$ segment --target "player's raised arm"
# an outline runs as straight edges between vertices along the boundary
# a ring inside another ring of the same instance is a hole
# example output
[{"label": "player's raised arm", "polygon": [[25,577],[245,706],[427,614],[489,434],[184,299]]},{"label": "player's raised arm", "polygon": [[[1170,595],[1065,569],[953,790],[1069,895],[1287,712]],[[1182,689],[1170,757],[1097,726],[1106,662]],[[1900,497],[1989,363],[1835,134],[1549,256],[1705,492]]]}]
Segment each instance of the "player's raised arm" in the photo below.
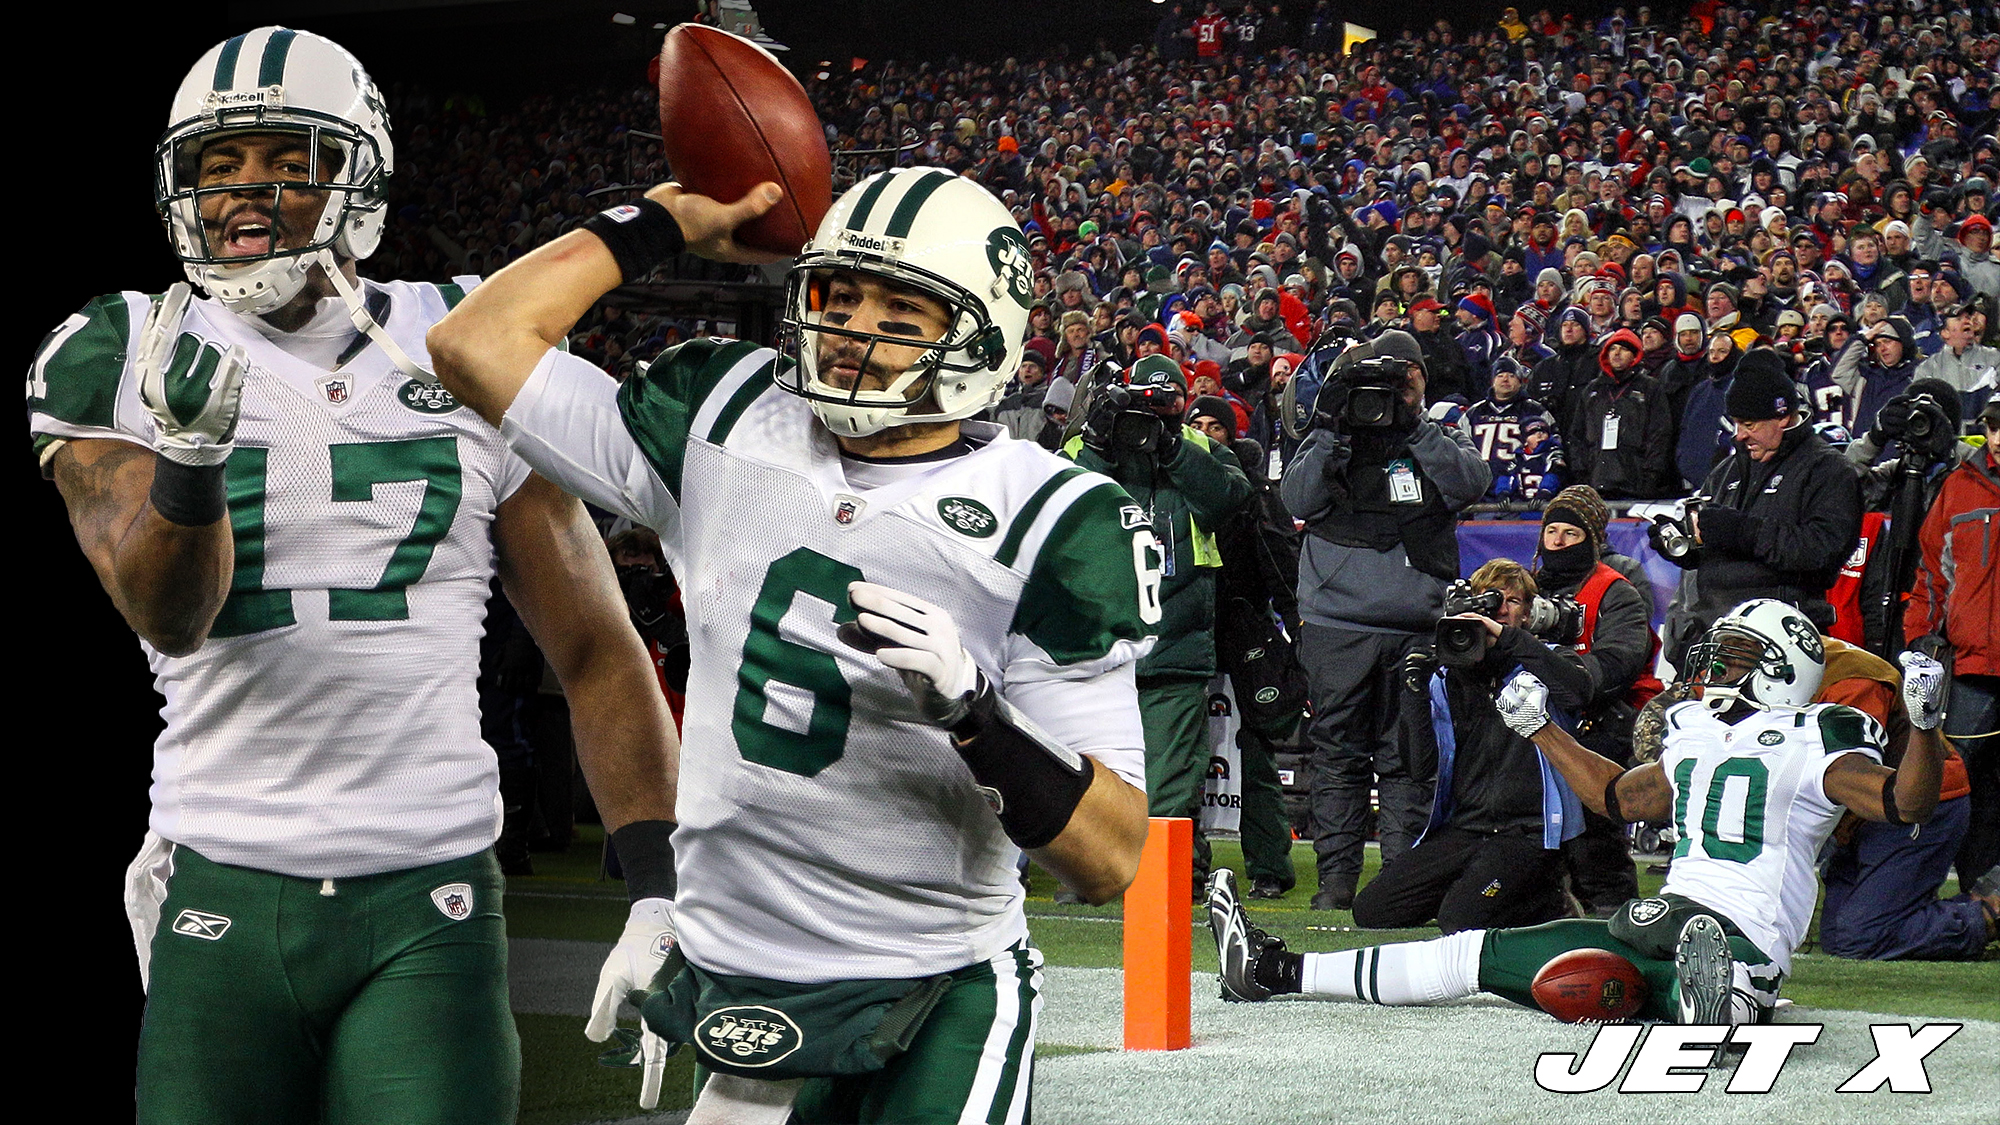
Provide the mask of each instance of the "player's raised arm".
[{"label": "player's raised arm", "polygon": [[1495,703],[1511,730],[1531,740],[1569,784],[1587,809],[1622,823],[1665,821],[1672,813],[1672,792],[1657,761],[1629,769],[1582,746],[1567,732],[1548,719],[1546,686],[1535,677],[1524,672],[1510,680]]},{"label": "player's raised arm", "polygon": [[681,190],[679,184],[669,183],[654,186],[638,204],[615,207],[586,219],[581,227],[535,250],[486,281],[429,331],[427,345],[440,383],[496,426],[544,356],[602,296],[684,250],[718,260],[744,262],[776,261],[780,257],[748,249],[735,243],[733,231],[775,206],[781,194],[777,184],[762,184],[735,202],[726,204]]},{"label": "player's raised arm", "polygon": [[[1942,704],[1947,677],[1941,663],[1913,651],[1902,653],[1904,704],[1913,727],[1901,762],[1892,770],[1858,752],[1845,753],[1827,766],[1822,783],[1827,797],[1867,820],[1900,825],[1925,823],[1936,809],[1940,795],[1945,744],[1939,730],[1943,717]],[[1839,752],[1843,745],[1827,724],[1833,723],[1852,728],[1854,749],[1871,738],[1877,755],[1882,752],[1880,726],[1863,713],[1847,711],[1822,720],[1822,729],[1829,753]]]}]

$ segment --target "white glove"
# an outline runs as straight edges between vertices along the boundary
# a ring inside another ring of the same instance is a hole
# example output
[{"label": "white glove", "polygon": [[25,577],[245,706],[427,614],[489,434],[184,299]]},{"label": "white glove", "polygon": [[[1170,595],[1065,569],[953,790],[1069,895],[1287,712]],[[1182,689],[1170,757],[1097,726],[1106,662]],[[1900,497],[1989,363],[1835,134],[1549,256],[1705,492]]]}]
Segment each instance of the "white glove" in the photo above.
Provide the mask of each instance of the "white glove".
[{"label": "white glove", "polygon": [[1547,686],[1532,674],[1521,672],[1512,678],[1503,688],[1496,700],[1496,707],[1507,726],[1521,737],[1531,738],[1549,722],[1547,707]]},{"label": "white glove", "polygon": [[1903,670],[1902,687],[1903,702],[1912,725],[1920,730],[1933,730],[1942,723],[1947,680],[1945,669],[1940,662],[1919,652],[1912,650],[1901,653],[1898,658]]},{"label": "white glove", "polygon": [[848,587],[849,598],[859,612],[856,623],[864,637],[856,638],[850,630],[843,637],[851,646],[871,650],[887,666],[897,669],[924,715],[936,724],[947,727],[964,717],[970,698],[979,686],[978,668],[961,643],[955,623],[946,611],[912,595],[869,582],[853,582]]},{"label": "white glove", "polygon": [[[631,1040],[630,1030],[617,1028],[617,1011],[629,992],[647,988],[676,942],[670,899],[648,898],[632,903],[624,931],[600,971],[591,1014],[584,1033],[591,1041],[604,1042],[617,1030],[622,1031],[621,1040]],[[643,1066],[640,1107],[649,1110],[657,1107],[667,1053],[664,1041],[645,1026],[643,1019],[637,1032],[638,1059],[633,1065]]]},{"label": "white glove", "polygon": [[136,361],[140,399],[156,422],[155,451],[173,461],[190,466],[221,465],[231,453],[247,361],[243,347],[232,345],[210,369],[207,362],[214,349],[204,345],[176,365],[176,353],[181,342],[180,327],[192,292],[184,282],[172,285],[150,311],[140,337]]}]

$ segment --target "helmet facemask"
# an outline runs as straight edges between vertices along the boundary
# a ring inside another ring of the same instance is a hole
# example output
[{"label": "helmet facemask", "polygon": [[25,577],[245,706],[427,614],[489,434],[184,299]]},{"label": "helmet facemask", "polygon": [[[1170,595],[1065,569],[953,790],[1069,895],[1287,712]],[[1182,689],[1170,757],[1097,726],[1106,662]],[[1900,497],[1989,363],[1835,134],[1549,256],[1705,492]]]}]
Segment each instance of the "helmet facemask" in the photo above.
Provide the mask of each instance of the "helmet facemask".
[{"label": "helmet facemask", "polygon": [[[1005,383],[959,377],[995,371],[1007,352],[1003,331],[992,324],[984,305],[951,280],[909,264],[871,260],[855,254],[818,253],[803,257],[787,275],[786,319],[780,325],[780,349],[792,362],[781,366],[776,381],[781,388],[807,399],[816,415],[838,436],[862,438],[892,427],[963,419],[992,404]],[[946,328],[936,341],[828,323],[827,301],[842,272],[871,276],[898,290],[919,293],[945,307]],[[860,348],[859,375],[848,388],[829,380],[822,373],[822,349],[846,350],[837,341],[854,341]],[[878,387],[867,387],[878,349],[884,345],[919,351],[917,358]]]},{"label": "helmet facemask", "polygon": [[[222,109],[168,132],[156,151],[156,198],[175,250],[191,280],[238,313],[259,314],[284,306],[302,289],[312,267],[338,269],[338,257],[363,258],[379,243],[383,217],[384,162],[374,139],[346,122],[297,109],[272,112],[259,105],[237,113]],[[310,169],[306,179],[200,185],[200,159],[210,146],[232,137],[251,135],[298,135],[307,153]],[[273,225],[267,249],[262,254],[224,255],[203,219],[203,208],[218,196],[263,197]],[[288,195],[308,191],[326,194],[302,245],[287,246]]]},{"label": "helmet facemask", "polygon": [[1711,712],[1721,713],[1740,703],[1760,709],[1768,709],[1771,703],[1760,698],[1757,688],[1760,680],[1793,683],[1797,674],[1780,649],[1764,639],[1746,631],[1718,627],[1702,640],[1690,647],[1688,661],[1691,668],[1691,684],[1698,690],[1700,699]]}]

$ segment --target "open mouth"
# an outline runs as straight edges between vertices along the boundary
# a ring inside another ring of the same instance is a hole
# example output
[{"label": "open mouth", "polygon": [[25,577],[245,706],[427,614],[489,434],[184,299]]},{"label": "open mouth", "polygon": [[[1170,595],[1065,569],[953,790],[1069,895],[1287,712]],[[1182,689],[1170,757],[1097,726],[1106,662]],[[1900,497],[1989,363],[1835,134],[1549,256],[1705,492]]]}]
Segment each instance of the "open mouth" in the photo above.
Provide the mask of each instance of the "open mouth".
[{"label": "open mouth", "polygon": [[237,212],[224,224],[219,254],[224,257],[247,257],[267,255],[276,247],[276,234],[274,221],[266,214],[251,210]]}]

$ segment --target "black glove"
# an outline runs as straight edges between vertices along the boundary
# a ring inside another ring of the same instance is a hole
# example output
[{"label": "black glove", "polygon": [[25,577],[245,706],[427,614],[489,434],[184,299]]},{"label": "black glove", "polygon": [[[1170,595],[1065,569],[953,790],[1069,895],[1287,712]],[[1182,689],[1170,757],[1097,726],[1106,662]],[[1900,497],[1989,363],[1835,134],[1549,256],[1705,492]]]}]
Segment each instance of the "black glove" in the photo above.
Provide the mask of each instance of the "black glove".
[{"label": "black glove", "polygon": [[1751,556],[1761,529],[1762,518],[1750,516],[1739,510],[1725,506],[1715,506],[1703,510],[1699,515],[1703,546],[1737,558]]},{"label": "black glove", "polygon": [[1183,443],[1184,425],[1179,419],[1162,417],[1160,421],[1161,425],[1161,434],[1157,441],[1155,448],[1156,463],[1163,465],[1173,462],[1180,452]]},{"label": "black glove", "polygon": [[1086,417],[1082,433],[1085,446],[1108,458],[1113,456],[1111,442],[1116,420],[1126,407],[1122,396],[1106,393],[1099,396]]},{"label": "black glove", "polygon": [[1406,690],[1414,694],[1422,694],[1427,690],[1429,681],[1437,669],[1436,659],[1430,651],[1420,648],[1411,651],[1404,659],[1401,667],[1403,684]]},{"label": "black glove", "polygon": [[1869,439],[1879,447],[1892,440],[1901,438],[1905,432],[1914,402],[1913,396],[1906,393],[1892,397],[1881,407],[1868,434]]}]

